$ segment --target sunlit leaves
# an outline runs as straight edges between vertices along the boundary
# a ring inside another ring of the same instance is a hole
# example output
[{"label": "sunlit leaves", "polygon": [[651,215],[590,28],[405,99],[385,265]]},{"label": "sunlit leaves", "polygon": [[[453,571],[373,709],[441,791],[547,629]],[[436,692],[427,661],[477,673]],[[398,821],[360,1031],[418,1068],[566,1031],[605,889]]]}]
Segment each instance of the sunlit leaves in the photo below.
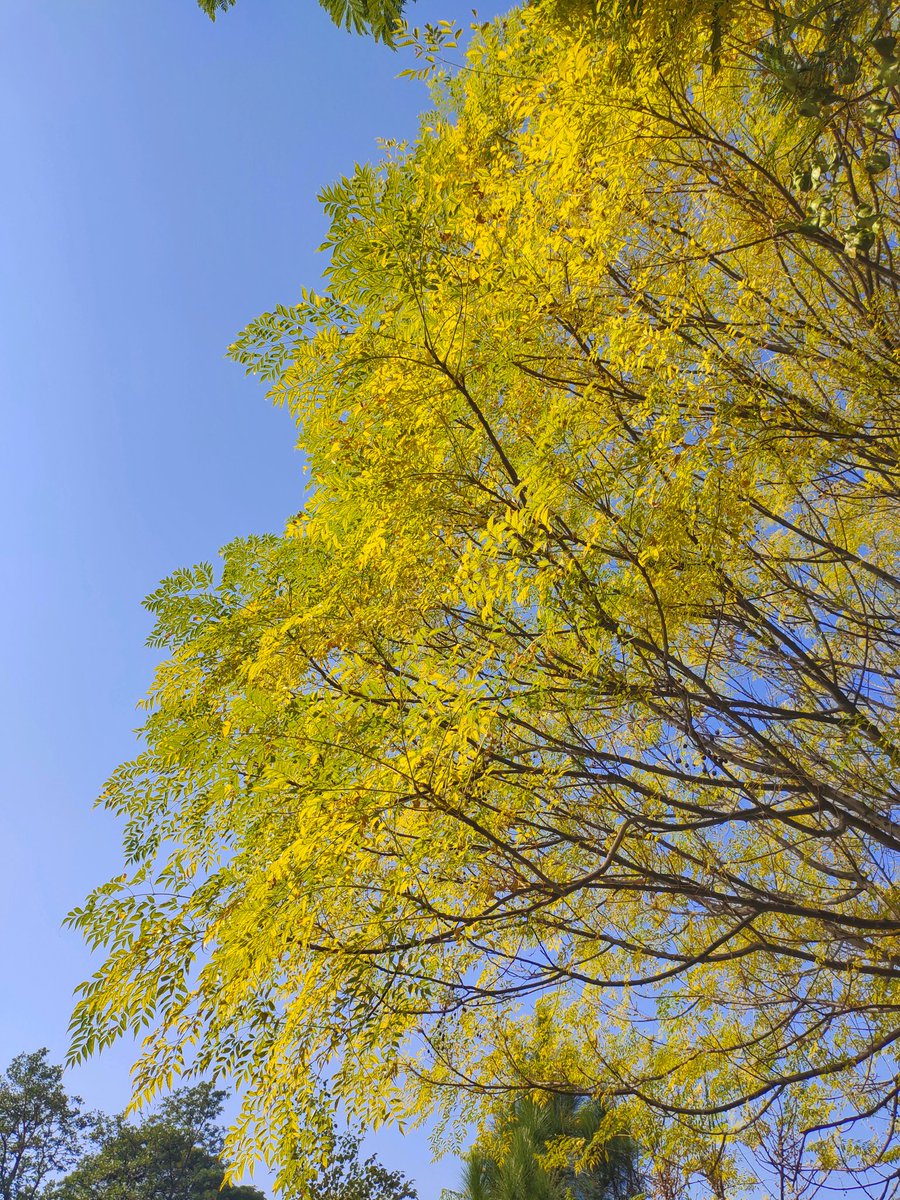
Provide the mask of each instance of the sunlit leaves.
[{"label": "sunlit leaves", "polygon": [[[125,818],[128,874],[101,888],[72,919],[108,954],[75,1014],[75,1052],[149,1025],[138,1085],[148,1093],[181,1066],[235,1073],[250,1089],[234,1150],[277,1157],[285,1184],[297,1184],[337,1097],[363,1122],[419,1118],[438,1109],[483,1119],[494,1092],[553,1088],[605,1097],[669,1173],[719,1194],[778,1176],[794,1187],[841,1169],[835,1187],[888,1170],[900,939],[896,913],[898,598],[897,180],[890,142],[895,101],[864,14],[834,37],[806,17],[786,34],[764,11],[745,13],[745,37],[729,39],[727,11],[714,61],[689,68],[610,39],[605,24],[570,26],[537,7],[481,30],[458,78],[440,77],[419,140],[327,188],[329,287],[254,321],[232,351],[295,414],[314,489],[283,535],[231,544],[218,582],[206,567],[172,576],[150,600],[169,657],[150,692],[145,754],[113,776],[105,800]],[[799,111],[798,61],[819,63],[820,89],[859,41],[840,102],[820,93],[817,116]],[[662,6],[646,6],[647,37],[666,29]],[[426,66],[444,70],[426,43]]]}]

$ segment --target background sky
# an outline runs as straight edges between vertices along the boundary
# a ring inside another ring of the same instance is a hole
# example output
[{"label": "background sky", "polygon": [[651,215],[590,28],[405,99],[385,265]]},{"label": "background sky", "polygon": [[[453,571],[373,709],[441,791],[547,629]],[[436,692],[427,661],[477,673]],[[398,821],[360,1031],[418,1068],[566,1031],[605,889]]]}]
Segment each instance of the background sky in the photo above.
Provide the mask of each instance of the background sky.
[{"label": "background sky", "polygon": [[[405,57],[336,29],[313,0],[244,0],[212,25],[191,0],[0,0],[0,511],[2,518],[0,745],[0,1068],[16,1053],[45,1045],[62,1060],[74,986],[90,969],[86,950],[60,920],[88,889],[118,870],[118,832],[110,819],[90,806],[112,768],[135,752],[136,702],[148,685],[154,657],[143,645],[150,623],[139,602],[171,569],[210,557],[233,536],[278,529],[300,505],[304,474],[288,414],[270,408],[259,385],[223,359],[226,346],[250,318],[319,281],[324,224],[315,196],[323,185],[377,154],[377,137],[410,137],[427,98],[423,85],[395,78]],[[380,1134],[372,1143],[385,1162],[417,1177],[422,1200],[432,1200],[459,1175],[452,1160],[432,1165],[425,1135]],[[69,1075],[69,1085],[92,1107],[120,1110],[129,1098],[129,1047],[120,1047]],[[469,12],[421,0],[411,14],[418,21]]]}]

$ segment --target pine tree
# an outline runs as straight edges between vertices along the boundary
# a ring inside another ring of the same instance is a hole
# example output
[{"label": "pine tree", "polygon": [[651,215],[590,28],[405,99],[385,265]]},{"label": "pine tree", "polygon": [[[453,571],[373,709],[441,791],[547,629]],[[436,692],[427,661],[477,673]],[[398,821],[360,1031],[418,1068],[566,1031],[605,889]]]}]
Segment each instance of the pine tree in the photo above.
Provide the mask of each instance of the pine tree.
[{"label": "pine tree", "polygon": [[637,1147],[633,1140],[620,1134],[603,1139],[601,1132],[606,1113],[602,1106],[583,1097],[556,1094],[539,1101],[527,1096],[519,1098],[496,1120],[489,1136],[481,1140],[466,1157],[461,1192],[445,1194],[445,1200],[628,1200],[642,1189]]}]

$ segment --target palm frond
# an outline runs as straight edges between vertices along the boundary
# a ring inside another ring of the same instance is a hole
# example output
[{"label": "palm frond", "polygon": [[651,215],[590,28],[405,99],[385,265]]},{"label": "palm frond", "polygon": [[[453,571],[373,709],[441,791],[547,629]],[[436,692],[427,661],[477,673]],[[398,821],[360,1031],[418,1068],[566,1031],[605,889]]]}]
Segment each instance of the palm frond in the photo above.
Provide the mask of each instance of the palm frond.
[{"label": "palm frond", "polygon": [[217,12],[226,10],[234,4],[236,0],[197,0],[200,7],[214,22]]}]

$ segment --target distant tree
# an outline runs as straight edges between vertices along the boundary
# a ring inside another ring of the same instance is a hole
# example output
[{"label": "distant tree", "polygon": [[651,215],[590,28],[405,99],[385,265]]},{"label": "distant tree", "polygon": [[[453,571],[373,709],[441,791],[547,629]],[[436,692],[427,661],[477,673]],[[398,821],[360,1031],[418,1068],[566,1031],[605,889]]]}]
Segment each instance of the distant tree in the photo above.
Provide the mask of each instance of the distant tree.
[{"label": "distant tree", "polygon": [[344,1134],[337,1138],[332,1148],[327,1165],[320,1170],[318,1177],[309,1187],[309,1200],[418,1200],[414,1184],[401,1172],[387,1170],[374,1155],[363,1161],[360,1157],[360,1139],[352,1134]]},{"label": "distant tree", "polygon": [[68,1168],[77,1157],[88,1118],[82,1112],[80,1098],[68,1096],[62,1084],[63,1068],[47,1062],[48,1050],[42,1049],[35,1052],[18,1054],[0,1080],[0,1200],[31,1200],[36,1197],[49,1177]]},{"label": "distant tree", "polygon": [[99,1118],[94,1129],[95,1152],[87,1154],[66,1178],[53,1188],[50,1200],[218,1200],[263,1200],[263,1194],[251,1186],[223,1186],[226,1168],[222,1158],[223,1134],[218,1122],[225,1094],[206,1083],[177,1091],[162,1104],[158,1111],[139,1124],[127,1121],[123,1115]]},{"label": "distant tree", "polygon": [[[398,21],[405,7],[404,0],[319,0],[336,24],[357,33],[369,33],[377,39],[390,44]],[[198,0],[200,7],[214,21],[218,12],[222,12],[233,6],[236,0]]]},{"label": "distant tree", "polygon": [[598,1137],[607,1112],[598,1103],[572,1095],[555,1095],[542,1104],[527,1097],[519,1098],[496,1123],[489,1138],[475,1146],[465,1160],[461,1191],[445,1193],[446,1200],[628,1200],[641,1190],[637,1145],[630,1137],[617,1135],[604,1140]]}]

